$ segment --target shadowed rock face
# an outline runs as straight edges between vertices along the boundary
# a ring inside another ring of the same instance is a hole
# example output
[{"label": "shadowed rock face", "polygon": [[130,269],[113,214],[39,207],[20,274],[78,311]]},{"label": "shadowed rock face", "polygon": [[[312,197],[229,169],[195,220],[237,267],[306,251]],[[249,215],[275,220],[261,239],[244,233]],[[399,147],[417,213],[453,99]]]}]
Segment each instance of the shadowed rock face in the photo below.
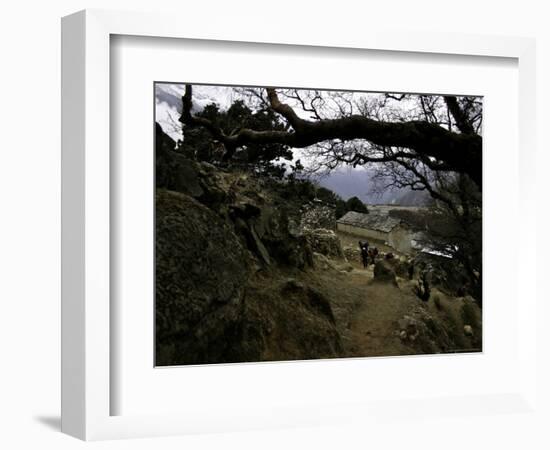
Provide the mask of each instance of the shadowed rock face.
[{"label": "shadowed rock face", "polygon": [[[158,189],[156,198],[156,365],[172,365],[335,357],[341,354],[342,346],[329,302],[323,295],[311,288],[290,283],[278,284],[276,271],[270,281],[254,279],[255,260],[261,235],[272,257],[266,256],[271,266],[285,263],[291,252],[287,249],[273,251],[278,231],[285,240],[286,232],[280,230],[279,218],[274,219],[277,225],[265,225],[266,230],[258,226],[257,243],[251,246],[228,216],[218,214],[189,196],[181,193]],[[258,218],[262,211],[252,211],[252,218]],[[240,224],[248,230],[255,226]],[[301,254],[296,246],[295,253]],[[290,249],[295,245],[287,243]],[[238,220],[244,222],[244,216]]]},{"label": "shadowed rock face", "polygon": [[239,240],[228,225],[208,208],[184,194],[160,190],[156,194],[156,305],[157,363],[162,364],[166,362],[193,363],[206,359],[219,359],[225,351],[224,335],[237,315],[248,273],[248,257]]},{"label": "shadowed rock face", "polygon": [[[156,365],[171,365],[310,358],[338,356],[341,349],[340,337],[323,300],[312,290],[282,292],[277,284],[278,270],[304,270],[313,265],[312,252],[306,237],[294,232],[285,199],[269,185],[249,175],[227,172],[211,165],[190,160],[174,150],[175,143],[157,126],[156,139]],[[272,274],[263,281],[253,279],[260,268]]]},{"label": "shadowed rock face", "polygon": [[231,173],[207,164],[189,160],[173,149],[175,144],[157,125],[156,139],[156,365],[171,365],[333,357],[341,353],[340,335],[336,329],[330,305],[324,297],[312,288],[281,289],[279,270],[301,270],[313,266],[312,253],[306,237],[294,232],[285,197],[248,174]]},{"label": "shadowed rock face", "polygon": [[269,282],[255,280],[247,287],[240,320],[236,322],[232,339],[237,345],[232,348],[232,357],[236,361],[266,361],[329,358],[341,356],[343,351],[341,338],[336,326],[330,301],[319,291],[292,279],[276,279]]},{"label": "shadowed rock face", "polygon": [[[182,154],[174,150],[175,142],[162,131],[161,127],[157,123],[156,130],[156,187],[185,194],[194,199],[223,218],[225,223],[233,227],[235,232],[245,247],[264,265],[279,264],[302,269],[312,265],[312,253],[306,238],[293,232],[288,210],[285,206],[286,199],[275,194],[271,188],[248,174],[242,174],[239,178],[234,174],[228,173],[207,163],[201,163],[188,159]],[[271,194],[277,198],[266,198],[262,191]]]}]

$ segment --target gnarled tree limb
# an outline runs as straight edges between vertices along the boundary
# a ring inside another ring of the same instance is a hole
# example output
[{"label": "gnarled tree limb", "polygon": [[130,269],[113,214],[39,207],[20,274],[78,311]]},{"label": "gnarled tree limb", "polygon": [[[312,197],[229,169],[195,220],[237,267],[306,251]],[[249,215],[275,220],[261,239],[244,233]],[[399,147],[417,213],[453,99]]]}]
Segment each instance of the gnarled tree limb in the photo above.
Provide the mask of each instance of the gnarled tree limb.
[{"label": "gnarled tree limb", "polygon": [[[194,116],[191,112],[192,108],[192,86],[187,84],[182,100],[183,106],[180,121],[185,125],[197,125],[205,127],[214,137],[226,146],[226,159],[231,158],[237,147],[252,143],[261,144],[276,143],[298,148],[304,148],[327,140],[338,139],[344,141],[356,139],[363,139],[379,146],[408,148],[424,158],[430,157],[442,162],[452,170],[469,175],[480,188],[482,183],[482,138],[468,129],[460,119],[459,111],[453,112],[452,106],[448,106],[462,133],[456,133],[445,129],[439,125],[425,121],[389,122],[371,119],[360,115],[352,115],[340,118],[311,121],[300,118],[290,106],[281,102],[275,89],[271,88],[266,89],[270,107],[285,118],[293,129],[288,131],[240,129],[229,136],[208,119]],[[450,104],[454,105],[456,98],[449,97]]]},{"label": "gnarled tree limb", "polygon": [[444,100],[447,105],[449,111],[453,117],[455,121],[457,127],[462,133],[471,134],[475,133],[474,129],[465,112],[461,109],[455,96],[444,96]]}]

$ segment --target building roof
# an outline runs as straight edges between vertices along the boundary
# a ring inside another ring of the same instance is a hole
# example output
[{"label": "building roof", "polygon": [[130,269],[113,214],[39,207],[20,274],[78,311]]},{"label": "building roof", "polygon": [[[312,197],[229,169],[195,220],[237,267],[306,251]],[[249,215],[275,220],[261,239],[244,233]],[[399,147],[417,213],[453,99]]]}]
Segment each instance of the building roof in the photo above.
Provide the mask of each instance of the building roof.
[{"label": "building roof", "polygon": [[369,212],[388,214],[392,211],[404,211],[419,212],[428,209],[424,206],[415,206],[395,205],[391,205],[379,204],[371,205],[367,205]]},{"label": "building roof", "polygon": [[385,232],[389,232],[394,228],[401,223],[400,219],[392,217],[386,214],[373,212],[366,214],[353,211],[349,211],[336,222],[345,225],[349,225],[361,228],[370,229]]}]

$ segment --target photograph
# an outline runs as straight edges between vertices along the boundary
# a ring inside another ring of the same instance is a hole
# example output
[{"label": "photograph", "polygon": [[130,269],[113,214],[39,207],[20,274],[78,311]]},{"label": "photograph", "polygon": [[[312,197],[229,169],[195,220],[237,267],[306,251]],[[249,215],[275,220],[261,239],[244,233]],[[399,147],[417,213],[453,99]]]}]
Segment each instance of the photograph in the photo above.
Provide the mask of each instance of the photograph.
[{"label": "photograph", "polygon": [[300,87],[216,85],[177,80],[154,82],[154,249],[155,367],[172,366],[472,353],[483,352],[482,247],[483,97],[464,94],[357,91]]}]

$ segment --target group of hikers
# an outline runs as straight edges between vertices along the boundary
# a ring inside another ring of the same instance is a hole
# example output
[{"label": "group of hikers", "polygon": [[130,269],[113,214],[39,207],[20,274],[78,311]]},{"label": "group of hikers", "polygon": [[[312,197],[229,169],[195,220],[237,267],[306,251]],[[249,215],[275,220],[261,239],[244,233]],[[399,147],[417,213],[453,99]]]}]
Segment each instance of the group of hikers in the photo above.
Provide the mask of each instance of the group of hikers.
[{"label": "group of hikers", "polygon": [[[374,265],[378,256],[379,256],[379,252],[376,247],[370,248],[369,241],[359,241],[359,245],[362,263],[364,268],[368,268],[370,264]],[[414,260],[410,259],[407,272],[410,280],[412,280],[414,272]],[[391,253],[386,253],[384,257],[387,259],[393,259],[395,254]]]},{"label": "group of hikers", "polygon": [[[430,288],[430,284],[431,264],[427,265],[421,262],[418,283],[414,290],[416,294],[421,300],[426,301],[430,298],[431,289]],[[377,247],[371,248],[368,242],[359,241],[359,245],[363,267],[367,269],[370,264],[375,264],[379,253]],[[408,276],[409,280],[413,280],[415,265],[414,260],[408,260]],[[385,259],[393,259],[394,257],[393,253],[385,253]]]},{"label": "group of hikers", "polygon": [[377,248],[369,248],[369,244],[367,240],[366,242],[359,241],[360,250],[363,267],[366,268],[371,264],[375,264],[377,256],[378,256],[379,252]]},{"label": "group of hikers", "polygon": [[[444,285],[447,281],[447,275],[435,266],[431,262],[409,256],[404,260],[401,258],[394,267],[399,267],[401,277],[408,277],[408,280],[413,281],[416,274],[416,285],[413,286],[413,291],[419,299],[426,302],[430,299],[432,292],[432,286],[439,286]],[[365,269],[372,265],[376,264],[377,258],[381,258],[385,260],[393,260],[397,257],[392,253],[380,253],[376,247],[371,247],[368,241],[359,241],[359,246],[362,263]],[[456,288],[456,296],[463,297],[467,295],[472,290],[466,277],[462,276],[462,285]]]}]

